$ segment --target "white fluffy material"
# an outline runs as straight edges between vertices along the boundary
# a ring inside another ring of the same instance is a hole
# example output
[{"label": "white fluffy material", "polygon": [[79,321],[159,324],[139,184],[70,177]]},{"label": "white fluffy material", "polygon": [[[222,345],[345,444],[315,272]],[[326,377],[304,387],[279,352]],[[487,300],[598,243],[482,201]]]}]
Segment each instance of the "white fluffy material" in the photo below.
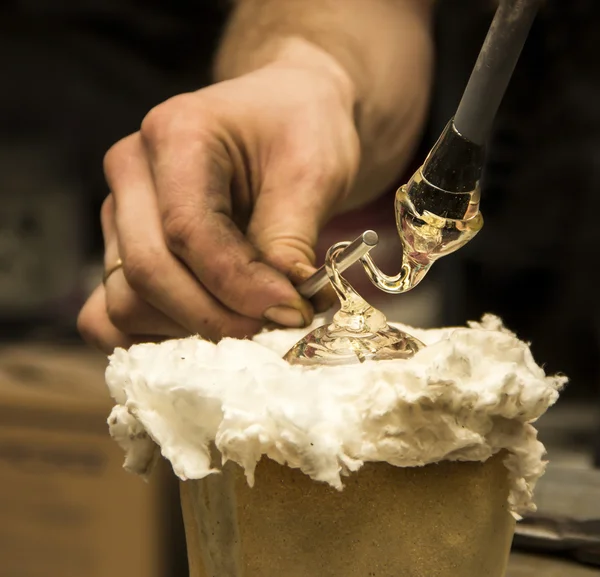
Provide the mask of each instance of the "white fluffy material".
[{"label": "white fluffy material", "polygon": [[253,341],[226,339],[215,345],[195,337],[156,344],[143,344],[114,351],[106,372],[106,381],[117,404],[110,417],[111,433],[127,452],[128,468],[146,473],[154,456],[143,441],[133,442],[142,429],[156,442],[180,479],[199,479],[217,471],[210,458],[210,446],[213,442],[225,461],[232,460],[244,468],[249,483],[253,485],[255,466],[263,455],[341,490],[343,476],[359,470],[365,461],[384,461],[399,467],[413,467],[441,461],[483,461],[502,450],[509,451],[505,463],[511,478],[510,508],[516,516],[534,509],[532,497],[536,482],[545,470],[544,447],[537,439],[537,431],[531,424],[555,402],[566,378],[547,376],[534,360],[527,344],[505,329],[499,319],[488,315],[479,323],[470,323],[468,328],[420,330],[395,324],[429,345],[408,360],[369,362],[349,367],[322,366],[315,368],[288,365],[281,357],[306,331],[283,330],[261,333]]}]

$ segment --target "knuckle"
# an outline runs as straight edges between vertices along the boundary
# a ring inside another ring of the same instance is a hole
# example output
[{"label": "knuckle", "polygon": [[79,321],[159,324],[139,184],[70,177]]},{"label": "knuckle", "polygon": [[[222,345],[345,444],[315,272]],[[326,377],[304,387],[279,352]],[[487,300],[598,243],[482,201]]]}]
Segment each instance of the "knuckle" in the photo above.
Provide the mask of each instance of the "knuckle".
[{"label": "knuckle", "polygon": [[109,185],[113,182],[126,167],[129,158],[134,151],[133,146],[134,135],[130,135],[111,146],[105,154],[103,160],[103,165],[104,173]]},{"label": "knuckle", "polygon": [[77,329],[84,342],[91,346],[104,352],[109,353],[111,348],[106,344],[105,333],[105,313],[104,298],[99,298],[98,289],[87,300],[79,314],[77,320]]},{"label": "knuckle", "polygon": [[115,207],[114,204],[114,199],[112,194],[109,194],[105,199],[102,204],[100,214],[100,218],[102,223],[107,223],[112,216]]},{"label": "knuckle", "polygon": [[149,286],[153,283],[160,260],[160,252],[148,248],[144,251],[129,253],[123,261],[123,273],[128,284],[133,290],[141,295],[147,294]]},{"label": "knuckle", "polygon": [[140,132],[143,139],[148,142],[160,139],[165,130],[167,122],[167,115],[164,109],[164,105],[158,105],[150,110],[143,119],[140,128]]},{"label": "knuckle", "polygon": [[168,137],[174,132],[181,132],[191,125],[189,121],[191,116],[189,100],[190,95],[186,94],[181,94],[170,99],[152,108],[146,115],[142,121],[140,128],[140,133],[145,142],[150,143],[163,140]]},{"label": "knuckle", "polygon": [[167,247],[173,252],[178,254],[189,245],[196,229],[198,225],[198,219],[186,208],[181,206],[167,207],[163,212],[163,230]]},{"label": "knuckle", "polygon": [[128,291],[119,295],[119,298],[107,298],[106,307],[107,314],[112,324],[118,329],[124,332],[129,332],[130,327],[135,323],[137,306],[135,293]]},{"label": "knuckle", "polygon": [[94,318],[88,302],[80,312],[77,319],[77,329],[83,340],[87,343],[94,346],[97,340],[96,329],[96,325],[94,321]]},{"label": "knuckle", "polygon": [[111,213],[114,208],[114,199],[112,194],[109,194],[104,200],[102,203],[101,210],[101,215],[107,215]]},{"label": "knuckle", "polygon": [[120,151],[120,141],[109,148],[105,154],[103,160],[103,167],[104,173],[106,177],[110,184],[111,177],[114,172],[118,164]]}]

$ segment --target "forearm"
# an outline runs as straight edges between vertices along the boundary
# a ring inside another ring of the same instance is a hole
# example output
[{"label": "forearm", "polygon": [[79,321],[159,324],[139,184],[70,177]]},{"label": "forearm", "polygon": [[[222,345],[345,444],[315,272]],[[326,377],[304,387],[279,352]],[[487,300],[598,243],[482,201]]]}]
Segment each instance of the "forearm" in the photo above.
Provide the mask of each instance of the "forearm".
[{"label": "forearm", "polygon": [[216,76],[218,80],[235,77],[270,63],[279,57],[288,42],[301,38],[315,48],[315,52],[325,51],[348,77],[356,105],[356,121],[361,143],[362,156],[361,169],[347,207],[363,203],[385,190],[404,169],[419,139],[428,104],[433,60],[431,25],[432,0],[237,0],[216,61]]}]

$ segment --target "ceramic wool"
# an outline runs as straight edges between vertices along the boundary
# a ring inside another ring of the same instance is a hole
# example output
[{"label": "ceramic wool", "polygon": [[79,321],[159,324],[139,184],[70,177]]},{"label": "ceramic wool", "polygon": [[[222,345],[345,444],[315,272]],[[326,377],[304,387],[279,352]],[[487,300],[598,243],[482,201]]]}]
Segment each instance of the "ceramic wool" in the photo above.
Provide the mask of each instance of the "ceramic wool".
[{"label": "ceramic wool", "polygon": [[313,479],[342,490],[344,476],[360,469],[364,462],[387,462],[398,467],[413,467],[446,460],[483,461],[502,450],[509,452],[505,462],[511,477],[510,505],[515,517],[534,508],[532,498],[534,486],[544,470],[544,449],[532,424],[557,398],[565,378],[547,376],[532,357],[529,347],[505,329],[498,318],[486,315],[481,323],[472,323],[466,328],[419,330],[397,325],[428,345],[409,360],[369,362],[349,367],[324,366],[313,368],[289,365],[280,357],[308,331],[275,331],[259,334],[253,341],[225,339],[217,345],[195,338],[132,346],[128,351],[116,349],[105,374],[108,385],[117,405],[109,418],[110,432],[126,451],[126,468],[145,475],[155,459],[142,432],[148,432],[181,479],[198,479],[219,471],[211,460],[210,446],[214,443],[224,461],[232,460],[243,467],[252,486],[256,464],[264,456],[302,471]]}]

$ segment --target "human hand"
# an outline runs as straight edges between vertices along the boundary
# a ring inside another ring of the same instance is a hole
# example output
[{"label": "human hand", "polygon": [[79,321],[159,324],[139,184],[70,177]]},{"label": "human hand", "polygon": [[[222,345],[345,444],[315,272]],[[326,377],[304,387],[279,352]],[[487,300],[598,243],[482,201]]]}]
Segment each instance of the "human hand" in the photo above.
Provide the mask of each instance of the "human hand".
[{"label": "human hand", "polygon": [[309,276],[314,269],[314,249],[320,228],[346,198],[359,164],[359,144],[353,117],[354,102],[351,83],[341,70],[324,61],[305,62],[283,59],[241,77],[172,98],[149,112],[139,131],[114,145],[105,156],[105,172],[110,191],[101,214],[107,270],[121,259],[123,264],[96,289],[80,313],[79,328],[84,338],[107,352],[139,342],[198,334],[213,341],[229,335],[240,338],[254,334],[268,321],[289,327],[301,327],[312,321],[312,306],[297,293],[292,282]]}]

